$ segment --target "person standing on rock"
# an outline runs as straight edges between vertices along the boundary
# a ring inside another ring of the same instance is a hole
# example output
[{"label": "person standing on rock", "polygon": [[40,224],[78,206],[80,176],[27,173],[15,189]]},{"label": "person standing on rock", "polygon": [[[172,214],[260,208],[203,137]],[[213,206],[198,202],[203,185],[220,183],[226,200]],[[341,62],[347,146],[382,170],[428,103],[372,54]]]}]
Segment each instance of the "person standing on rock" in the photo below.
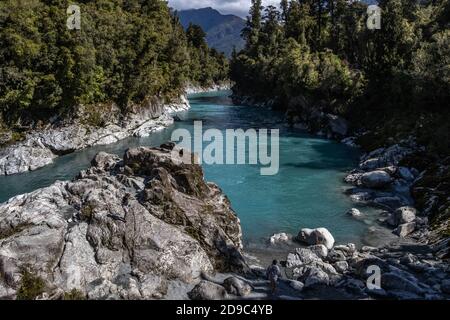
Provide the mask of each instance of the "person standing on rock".
[{"label": "person standing on rock", "polygon": [[281,276],[281,271],[278,265],[278,261],[276,260],[274,260],[272,264],[272,265],[269,266],[267,270],[267,277],[270,282],[270,285],[272,292],[270,293],[275,294],[277,287],[278,278]]}]

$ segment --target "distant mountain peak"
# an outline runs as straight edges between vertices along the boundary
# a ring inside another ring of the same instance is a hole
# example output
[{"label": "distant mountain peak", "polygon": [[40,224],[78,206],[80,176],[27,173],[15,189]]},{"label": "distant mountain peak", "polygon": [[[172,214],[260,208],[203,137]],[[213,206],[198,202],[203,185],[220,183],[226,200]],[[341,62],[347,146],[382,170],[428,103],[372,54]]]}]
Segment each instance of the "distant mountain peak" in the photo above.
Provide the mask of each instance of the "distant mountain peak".
[{"label": "distant mountain peak", "polygon": [[204,7],[206,8],[182,10],[177,13],[184,28],[188,27],[190,23],[199,25],[206,32],[208,45],[214,48],[221,52],[223,52],[228,56],[230,56],[234,46],[239,51],[244,45],[244,41],[241,37],[241,32],[245,25],[245,20],[235,15],[229,14],[226,15],[222,14],[217,10],[211,7]]}]

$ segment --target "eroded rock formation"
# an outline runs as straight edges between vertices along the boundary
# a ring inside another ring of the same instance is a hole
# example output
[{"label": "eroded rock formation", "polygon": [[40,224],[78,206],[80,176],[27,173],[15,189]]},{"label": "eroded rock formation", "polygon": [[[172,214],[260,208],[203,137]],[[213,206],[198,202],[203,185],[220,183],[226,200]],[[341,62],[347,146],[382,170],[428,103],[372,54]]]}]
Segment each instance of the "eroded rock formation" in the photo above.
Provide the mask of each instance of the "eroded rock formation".
[{"label": "eroded rock formation", "polygon": [[[186,283],[198,282],[201,273],[234,271],[239,272],[246,268],[241,252],[242,248],[240,223],[230,206],[230,202],[216,185],[204,181],[203,172],[200,166],[184,164],[170,156],[173,146],[169,144],[160,148],[142,148],[127,150],[124,159],[105,153],[98,154],[92,162],[92,167],[82,172],[71,182],[57,182],[49,187],[15,197],[0,206],[0,298],[14,298],[18,295],[37,294],[41,297],[59,298],[70,292],[93,299],[147,299],[164,297],[171,280]],[[29,292],[29,281],[24,284],[24,274],[39,282],[40,290]]]}]

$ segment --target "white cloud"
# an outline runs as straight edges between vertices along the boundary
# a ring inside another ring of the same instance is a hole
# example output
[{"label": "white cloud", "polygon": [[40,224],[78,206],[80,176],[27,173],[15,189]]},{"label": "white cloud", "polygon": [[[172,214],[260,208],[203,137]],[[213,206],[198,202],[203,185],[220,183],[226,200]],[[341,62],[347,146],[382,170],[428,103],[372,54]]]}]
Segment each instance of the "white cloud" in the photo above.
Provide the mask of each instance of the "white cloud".
[{"label": "white cloud", "polygon": [[[191,9],[195,8],[195,9],[207,7],[211,7],[219,11],[223,14],[235,14],[244,17],[248,14],[248,11],[250,6],[251,0],[168,0],[170,6],[176,9],[180,10]],[[279,0],[263,0],[263,5],[278,5]]]}]

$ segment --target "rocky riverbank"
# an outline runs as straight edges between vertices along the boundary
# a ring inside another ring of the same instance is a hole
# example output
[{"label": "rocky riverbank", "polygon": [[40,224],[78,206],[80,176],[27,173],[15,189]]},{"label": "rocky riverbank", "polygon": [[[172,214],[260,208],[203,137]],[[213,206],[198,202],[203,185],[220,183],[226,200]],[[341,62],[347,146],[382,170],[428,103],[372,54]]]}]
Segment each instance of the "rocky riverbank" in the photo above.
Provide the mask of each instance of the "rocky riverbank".
[{"label": "rocky riverbank", "polygon": [[[446,257],[449,241],[442,240],[431,243],[420,243],[407,236],[381,248],[336,244],[332,234],[327,229],[301,229],[296,237],[284,234],[274,235],[270,240],[270,246],[295,245],[295,250],[287,249],[282,264],[283,273],[278,292],[272,296],[265,274],[265,265],[243,253],[241,226],[227,198],[216,185],[204,181],[202,169],[197,165],[185,165],[170,156],[175,150],[173,143],[156,148],[140,148],[128,150],[123,159],[104,153],[98,154],[92,162],[92,167],[83,171],[71,182],[57,182],[49,187],[13,198],[0,206],[0,298],[9,299],[230,299],[450,299],[450,270]],[[401,207],[391,211],[381,223],[390,220],[393,225],[400,225],[423,219],[417,211],[409,207]],[[381,271],[381,289],[368,288],[367,281],[375,267]],[[420,225],[412,233],[422,238],[424,229]],[[355,184],[366,183],[364,179],[359,178]]]},{"label": "rocky riverbank", "polygon": [[52,163],[56,157],[89,147],[93,146],[110,144],[131,136],[145,137],[172,124],[173,120],[170,113],[189,109],[189,101],[183,95],[179,102],[166,105],[159,103],[152,103],[136,108],[136,112],[131,112],[124,117],[119,116],[120,112],[115,106],[100,115],[102,123],[99,127],[86,122],[87,116],[81,110],[73,121],[60,123],[56,122],[45,129],[33,131],[27,134],[24,140],[0,150],[0,175],[11,175],[35,170]]},{"label": "rocky riverbank", "polygon": [[[411,234],[417,238],[427,242],[428,238],[436,240],[449,237],[450,183],[449,169],[450,158],[443,159],[429,153],[426,147],[418,144],[413,136],[395,143],[392,138],[385,142],[385,146],[368,152],[362,155],[359,165],[345,178],[345,182],[352,185],[346,192],[352,200],[359,204],[377,207],[384,210],[380,219],[380,223],[397,228],[396,233],[403,237]],[[305,98],[301,96],[291,100],[285,111],[285,118],[288,126],[308,131],[313,134],[340,141],[352,147],[358,147],[361,142],[367,150],[367,137],[371,134],[350,123],[342,117],[324,112],[325,108],[313,108]],[[247,105],[254,105],[266,108],[275,108],[277,104],[276,99],[268,101],[258,101],[250,97],[243,97],[232,95],[233,100],[236,104]],[[401,207],[411,207],[410,211],[417,213],[414,221],[403,221],[400,226],[391,217],[393,212]]]},{"label": "rocky riverbank", "polygon": [[[315,245],[307,248],[300,247],[288,255],[285,262],[286,281],[299,291],[301,296],[305,298],[318,296],[310,293],[322,290],[335,290],[335,296],[347,298],[436,299],[449,298],[450,270],[448,263],[450,243],[449,231],[449,159],[439,159],[429,154],[424,146],[420,145],[411,137],[365,153],[362,157],[358,166],[346,176],[345,182],[352,186],[345,191],[358,207],[367,206],[380,208],[380,214],[375,225],[370,227],[366,237],[384,238],[387,243],[378,248],[365,247],[358,251],[354,244],[323,247]],[[352,147],[358,147],[358,143],[363,140],[367,133],[360,131],[351,136],[352,126],[344,118],[309,107],[307,101],[300,97],[288,106],[286,113],[286,122],[290,126],[332,139],[338,140]],[[369,274],[366,271],[368,265],[377,265],[381,270],[381,290],[369,290],[365,284]],[[288,244],[290,249],[303,235],[295,236],[282,233],[271,237],[269,242],[273,247]],[[238,104],[272,108],[276,107],[276,101],[257,102],[250,97],[233,96],[233,101]],[[354,208],[347,213],[356,219],[364,219],[364,211]],[[386,229],[392,231],[392,236],[386,237]]]},{"label": "rocky riverbank", "polygon": [[[354,244],[336,245],[329,249],[324,244],[318,244],[307,247],[300,247],[288,254],[285,264],[286,282],[304,298],[320,297],[320,293],[333,292],[333,298],[356,299],[450,299],[450,269],[448,263],[437,257],[442,249],[441,244],[432,245],[420,244],[408,241],[400,241],[382,248],[364,247],[358,250]],[[376,272],[379,272],[379,281],[377,285]],[[369,287],[368,283],[375,286],[380,287]]]},{"label": "rocky riverbank", "polygon": [[190,85],[185,88],[187,94],[195,94],[209,92],[219,91],[230,90],[231,88],[231,84],[229,83],[220,83],[222,84],[217,84],[207,87],[203,87],[194,85]]},{"label": "rocky riverbank", "polygon": [[[394,236],[383,246],[357,248],[354,244],[334,245],[334,239],[328,230],[322,228],[314,230],[302,229],[297,237],[287,234],[276,234],[270,238],[270,245],[281,247],[288,244],[290,248],[297,242],[298,249],[288,254],[285,263],[286,281],[305,298],[317,297],[320,292],[334,290],[334,296],[347,299],[450,299],[450,276],[449,255],[450,239],[442,230],[448,226],[444,223],[438,229],[430,224],[438,206],[442,209],[443,186],[439,185],[432,189],[422,187],[423,181],[429,181],[430,172],[420,170],[412,166],[406,167],[410,157],[424,151],[412,138],[386,148],[379,149],[363,155],[359,167],[346,176],[345,181],[352,185],[346,192],[354,202],[360,205],[373,206],[381,209],[377,224],[371,227],[368,234],[380,232],[381,228],[391,229]],[[367,279],[374,273],[375,267],[380,273],[379,289],[368,288]],[[416,208],[413,193],[423,195],[425,205],[420,209]],[[364,212],[354,208],[347,213],[356,219],[364,219]],[[310,246],[301,248],[300,242]]]},{"label": "rocky riverbank", "polygon": [[[292,100],[285,113],[285,117],[287,125],[300,130],[305,130],[320,136],[326,137],[330,139],[344,139],[350,133],[350,125],[347,120],[339,116],[319,110],[308,108],[308,102],[301,96]],[[277,99],[266,101],[260,101],[248,96],[244,97],[233,95],[232,96],[233,103],[237,105],[250,106],[254,106],[271,109],[277,109],[278,104]]]},{"label": "rocky riverbank", "polygon": [[[265,270],[258,259],[248,259],[254,273],[253,277],[244,277],[239,287],[244,288],[250,287],[258,290],[244,290],[246,299],[257,298],[282,299],[425,299],[429,300],[450,298],[450,267],[448,263],[450,239],[442,230],[446,228],[445,221],[439,229],[432,225],[433,217],[441,211],[448,201],[448,194],[445,190],[447,172],[442,164],[430,171],[429,167],[421,165],[417,162],[417,155],[424,153],[425,149],[416,143],[412,137],[385,148],[380,148],[362,155],[358,166],[344,178],[350,187],[345,191],[358,207],[375,207],[379,209],[379,217],[368,230],[367,238],[381,238],[379,247],[364,246],[360,248],[353,244],[336,244],[332,234],[324,228],[314,229],[301,229],[298,235],[294,236],[284,233],[273,235],[268,242],[269,248],[277,249],[273,253],[280,256],[284,249],[285,255],[281,260],[284,275],[277,295],[271,295],[265,275]],[[348,124],[335,117],[322,115],[324,121],[320,121],[319,133],[330,138],[342,139],[342,142],[356,148],[357,137],[346,137]],[[347,214],[356,219],[365,219],[364,209],[352,208]],[[212,280],[218,292],[229,292],[226,281]],[[416,203],[419,194],[423,205]],[[372,276],[379,271],[378,281]],[[442,176],[440,180],[435,178],[440,172]],[[210,292],[202,298],[211,298]],[[221,295],[216,295],[215,299],[222,299]],[[203,284],[199,289],[205,288],[208,284]],[[314,131],[306,126],[301,128]],[[370,288],[369,283],[375,286]],[[221,291],[217,285],[222,286]]]},{"label": "rocky riverbank", "polygon": [[216,185],[204,181],[202,169],[197,165],[186,165],[171,157],[173,145],[169,144],[158,148],[140,148],[128,150],[123,159],[104,153],[98,154],[92,162],[92,167],[82,172],[72,182],[57,182],[49,187],[15,197],[0,206],[0,299],[69,299],[73,298],[106,299],[147,299],[171,297],[182,288],[191,288],[200,281],[201,273],[228,272],[244,272],[247,268],[242,255],[242,235],[239,220],[231,208],[227,198]]}]

